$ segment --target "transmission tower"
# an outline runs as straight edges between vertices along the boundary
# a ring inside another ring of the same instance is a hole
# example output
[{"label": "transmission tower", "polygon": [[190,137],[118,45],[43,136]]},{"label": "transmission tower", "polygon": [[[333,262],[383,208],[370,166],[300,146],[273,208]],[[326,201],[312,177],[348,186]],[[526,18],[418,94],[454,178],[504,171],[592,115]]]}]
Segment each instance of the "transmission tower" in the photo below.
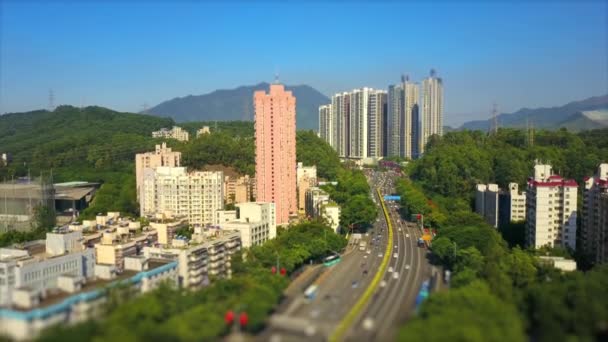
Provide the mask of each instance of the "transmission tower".
[{"label": "transmission tower", "polygon": [[493,117],[493,128],[494,134],[497,134],[498,132],[498,120],[497,105],[495,101],[493,104],[493,109],[492,113]]},{"label": "transmission tower", "polygon": [[49,102],[48,107],[49,105],[49,111],[53,111],[55,107],[54,106],[54,99],[55,101],[53,89],[49,89],[49,96],[48,100]]}]

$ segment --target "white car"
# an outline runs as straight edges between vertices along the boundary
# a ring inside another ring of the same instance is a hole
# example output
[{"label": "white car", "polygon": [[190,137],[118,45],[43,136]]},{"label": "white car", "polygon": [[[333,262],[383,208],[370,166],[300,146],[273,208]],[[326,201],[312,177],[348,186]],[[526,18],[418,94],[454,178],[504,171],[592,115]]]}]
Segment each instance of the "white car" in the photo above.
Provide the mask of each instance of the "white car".
[{"label": "white car", "polygon": [[400,232],[403,230],[400,228],[397,230]]},{"label": "white car", "polygon": [[366,330],[372,330],[374,326],[374,321],[370,318],[366,318],[363,322],[363,328]]},{"label": "white car", "polygon": [[410,265],[408,264],[404,267],[408,270],[410,269]]},{"label": "white car", "polygon": [[399,277],[398,273],[396,272],[394,272],[393,275],[393,279],[398,279]]},{"label": "white car", "polygon": [[382,280],[380,283],[380,287],[382,287],[382,288],[386,286],[387,285],[386,281]]},{"label": "white car", "polygon": [[393,256],[393,258],[398,258],[398,253],[394,253]]},{"label": "white car", "polygon": [[371,250],[368,249],[366,252],[366,254],[371,254]]},{"label": "white car", "polygon": [[409,234],[406,234],[406,238],[409,238],[410,237]]},{"label": "white car", "polygon": [[394,270],[392,266],[391,265],[388,269],[388,273],[393,273]]},{"label": "white car", "polygon": [[380,253],[378,255],[379,258],[383,257],[383,255],[384,254]]}]

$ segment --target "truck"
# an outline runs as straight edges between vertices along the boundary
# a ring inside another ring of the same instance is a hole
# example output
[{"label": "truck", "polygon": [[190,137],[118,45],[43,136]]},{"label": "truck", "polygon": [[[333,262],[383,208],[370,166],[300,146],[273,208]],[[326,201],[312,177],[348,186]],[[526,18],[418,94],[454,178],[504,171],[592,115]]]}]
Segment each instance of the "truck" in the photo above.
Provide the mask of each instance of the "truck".
[{"label": "truck", "polygon": [[359,250],[361,251],[365,251],[367,243],[365,242],[367,241],[360,241],[359,246]]}]

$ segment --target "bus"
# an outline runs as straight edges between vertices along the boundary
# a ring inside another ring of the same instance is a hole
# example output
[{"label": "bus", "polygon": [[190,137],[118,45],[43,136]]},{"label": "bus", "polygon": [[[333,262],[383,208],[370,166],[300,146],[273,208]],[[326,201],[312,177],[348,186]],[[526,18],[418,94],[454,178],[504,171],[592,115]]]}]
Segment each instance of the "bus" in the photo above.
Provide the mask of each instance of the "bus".
[{"label": "bus", "polygon": [[318,286],[313,284],[306,289],[304,293],[305,298],[311,301],[315,298],[318,290]]},{"label": "bus", "polygon": [[323,264],[328,267],[332,266],[340,262],[341,260],[340,256],[338,254],[334,254],[323,259]]}]

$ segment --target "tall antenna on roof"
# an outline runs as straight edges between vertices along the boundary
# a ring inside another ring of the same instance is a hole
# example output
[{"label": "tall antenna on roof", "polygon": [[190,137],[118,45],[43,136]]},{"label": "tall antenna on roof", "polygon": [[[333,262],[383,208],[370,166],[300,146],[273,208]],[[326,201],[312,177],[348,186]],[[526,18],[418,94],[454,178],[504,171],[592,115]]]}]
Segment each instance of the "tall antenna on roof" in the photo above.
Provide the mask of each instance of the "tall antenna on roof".
[{"label": "tall antenna on roof", "polygon": [[279,80],[279,71],[278,67],[276,68],[275,69],[275,78],[274,82],[275,84],[279,84],[280,83]]}]

